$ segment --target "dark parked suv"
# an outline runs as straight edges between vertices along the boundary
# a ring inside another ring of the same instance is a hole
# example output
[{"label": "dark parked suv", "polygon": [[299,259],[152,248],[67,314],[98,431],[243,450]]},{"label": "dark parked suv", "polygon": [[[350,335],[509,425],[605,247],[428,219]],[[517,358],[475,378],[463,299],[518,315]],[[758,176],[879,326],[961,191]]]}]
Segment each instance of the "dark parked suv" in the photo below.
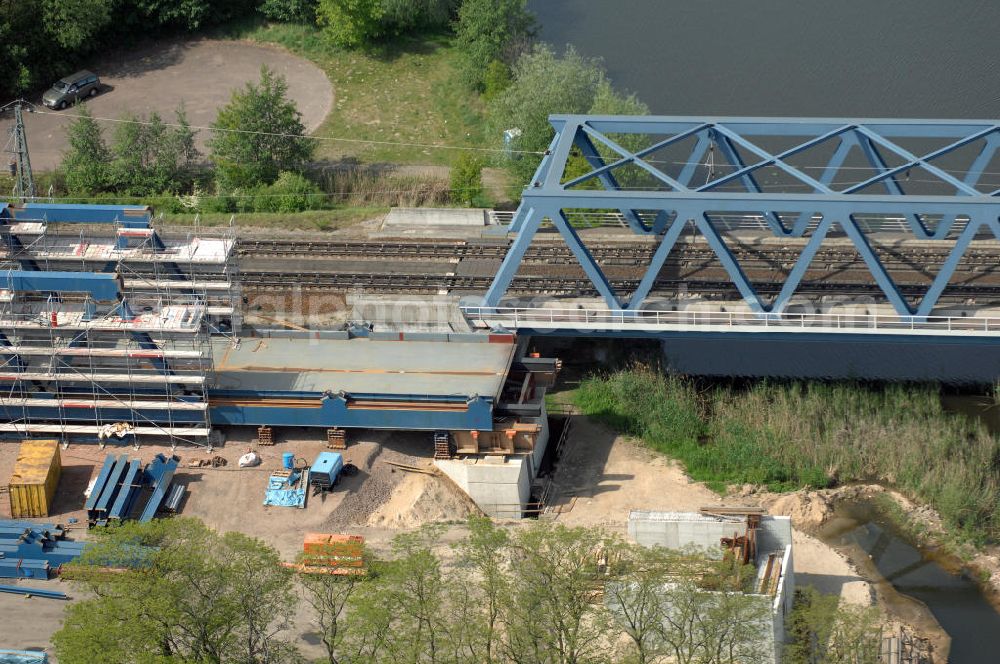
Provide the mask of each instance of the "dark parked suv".
[{"label": "dark parked suv", "polygon": [[55,83],[43,96],[42,100],[45,106],[55,109],[63,109],[83,98],[97,96],[101,86],[99,76],[89,71],[81,71],[71,76],[66,77]]}]

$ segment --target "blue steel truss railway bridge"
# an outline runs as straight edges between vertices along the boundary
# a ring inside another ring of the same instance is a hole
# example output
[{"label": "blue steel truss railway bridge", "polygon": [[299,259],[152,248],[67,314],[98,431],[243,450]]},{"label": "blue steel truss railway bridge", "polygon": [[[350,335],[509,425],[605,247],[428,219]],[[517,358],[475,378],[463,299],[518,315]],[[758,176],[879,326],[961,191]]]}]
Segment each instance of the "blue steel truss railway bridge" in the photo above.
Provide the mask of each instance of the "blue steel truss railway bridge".
[{"label": "blue steel truss railway bridge", "polygon": [[[1000,376],[996,342],[1000,312],[1000,128],[995,121],[553,116],[554,137],[510,222],[502,228],[506,243],[420,244],[413,241],[361,246],[332,242],[306,248],[340,258],[369,252],[411,260],[458,259],[458,267],[365,271],[349,260],[308,278],[317,287],[361,286],[375,291],[479,293],[463,299],[462,310],[475,326],[535,335],[660,338],[670,362],[683,371],[728,375],[839,376],[994,381]],[[288,242],[256,240],[243,245],[248,256],[293,256],[303,248]],[[247,286],[282,286],[282,274],[249,267],[243,273]],[[618,224],[632,240],[585,229],[602,220]]]},{"label": "blue steel truss railway bridge", "polygon": [[[457,450],[531,452],[541,432],[543,390],[552,380],[556,364],[528,353],[530,337],[598,337],[659,339],[670,365],[683,372],[722,375],[816,376],[994,382],[1000,374],[1000,123],[980,121],[553,116],[554,137],[509,224],[489,227],[474,240],[317,241],[307,246],[270,240],[163,234],[153,227],[151,210],[140,206],[5,205],[0,212],[5,281],[0,288],[0,435],[50,434],[89,440],[107,433],[107,424],[127,423],[137,435],[205,442],[217,426],[291,424],[330,428],[372,427],[446,431]],[[447,293],[456,322],[421,334],[410,321],[373,321],[371,326],[299,331],[242,324],[242,290],[301,287],[386,293]],[[323,270],[280,263],[302,249]],[[587,228],[595,218],[619,220],[619,233]],[[105,240],[84,236],[104,226],[113,229]]]}]

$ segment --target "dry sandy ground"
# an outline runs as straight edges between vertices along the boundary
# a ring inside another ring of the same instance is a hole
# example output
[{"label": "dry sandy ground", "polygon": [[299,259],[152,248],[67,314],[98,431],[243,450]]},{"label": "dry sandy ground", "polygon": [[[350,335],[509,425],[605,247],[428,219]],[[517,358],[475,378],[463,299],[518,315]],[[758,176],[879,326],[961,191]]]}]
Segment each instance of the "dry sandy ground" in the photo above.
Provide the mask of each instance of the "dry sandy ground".
[{"label": "dry sandy ground", "polygon": [[[305,509],[263,506],[262,501],[269,471],[280,467],[282,452],[293,451],[300,464],[309,463],[326,447],[321,430],[291,428],[276,431],[277,446],[256,448],[264,463],[256,469],[238,469],[236,461],[251,445],[256,431],[251,428],[227,429],[227,444],[213,452],[230,462],[224,469],[187,468],[188,461],[210,456],[200,449],[178,448],[182,461],[176,480],[189,488],[181,513],[201,518],[206,524],[222,531],[236,530],[260,538],[276,547],[286,561],[298,553],[305,531],[361,533],[374,548],[383,550],[396,533],[428,522],[461,520],[476,508],[448,479],[398,470],[389,461],[431,468],[432,441],[427,433],[353,432],[344,460],[358,467],[358,474],[343,478],[334,492],[322,497],[311,495]],[[701,484],[691,482],[676,465],[602,426],[579,417],[574,425],[556,471],[555,484],[565,508],[556,518],[567,525],[601,526],[624,534],[629,509],[685,511],[724,501]],[[797,530],[794,535],[797,584],[811,584],[826,592],[838,592],[852,602],[869,603],[872,591],[839,553]],[[108,453],[126,453],[147,462],[158,452],[169,454],[170,448],[151,446],[100,449],[92,445],[75,445],[62,452],[64,470],[50,520],[65,523],[71,516],[83,520],[83,490]],[[18,648],[44,646],[60,625],[63,603],[0,594],[0,612],[4,625],[2,647]],[[307,609],[301,605],[285,634],[296,641],[307,656],[321,656],[321,648],[313,634]],[[17,451],[17,444],[0,444],[0,477],[9,477]],[[462,526],[453,526],[443,535],[442,548],[462,535]],[[37,584],[73,592],[73,587],[51,581]],[[0,517],[10,514],[5,495],[0,498]],[[82,528],[71,532],[76,539],[87,536]]]},{"label": "dry sandy ground", "polygon": [[[324,496],[309,496],[305,509],[263,506],[263,499],[269,471],[280,468],[283,452],[293,451],[299,465],[310,464],[319,452],[326,450],[324,430],[297,428],[277,430],[275,447],[256,447],[252,442],[256,430],[249,427],[227,429],[227,443],[210,454],[198,448],[185,447],[175,450],[182,460],[175,480],[187,486],[188,494],[182,505],[181,514],[201,518],[206,524],[221,531],[239,531],[262,539],[277,548],[285,560],[292,560],[300,550],[305,532],[349,532],[363,535],[373,547],[383,550],[398,531],[428,522],[461,519],[477,508],[447,478],[406,472],[392,466],[388,461],[432,468],[433,443],[429,433],[354,432],[343,458],[358,467],[358,474],[340,479],[335,491]],[[86,539],[83,493],[91,477],[96,476],[107,454],[127,454],[148,463],[157,453],[170,454],[169,446],[142,445],[137,451],[130,446],[100,448],[96,445],[74,445],[61,452],[63,470],[49,522],[67,523],[70,518],[80,519],[80,525],[70,527],[70,538]],[[26,649],[46,646],[61,623],[64,602],[0,594],[0,648]],[[320,657],[323,649],[311,629],[309,609],[302,604],[285,634],[296,641],[306,656]],[[17,457],[17,443],[0,442],[0,479],[9,477]],[[239,470],[237,459],[252,447],[263,457],[261,467]],[[224,468],[189,468],[189,461],[219,455],[229,462]],[[76,588],[56,580],[44,581],[21,581],[19,585],[57,589],[73,595]],[[8,496],[0,493],[0,518],[10,517]],[[459,534],[448,534],[445,540],[452,541]]]},{"label": "dry sandy ground", "polygon": [[[191,126],[207,127],[215,120],[218,108],[227,103],[233,90],[258,79],[261,66],[265,64],[287,80],[289,97],[296,102],[308,132],[318,127],[333,106],[334,94],[331,84],[323,71],[310,62],[279,48],[237,41],[195,40],[153,43],[141,49],[88,64],[102,79],[106,89],[98,96],[83,102],[94,116],[114,120],[127,112],[145,116],[156,110],[166,122],[173,122],[175,109],[183,102]],[[24,115],[32,166],[40,170],[49,170],[57,166],[66,147],[65,128],[72,118],[73,108],[55,112],[42,106],[40,98],[28,100],[38,104],[39,113]],[[211,132],[201,131],[195,136],[199,148],[203,154]],[[7,136],[12,119],[6,116],[0,122],[0,135]],[[114,129],[115,122],[104,122],[103,127],[107,138]]]},{"label": "dry sandy ground", "polygon": [[[555,485],[563,503],[570,509],[559,514],[558,520],[568,525],[601,526],[624,534],[630,510],[696,511],[703,506],[725,504],[731,505],[746,504],[731,499],[726,501],[702,484],[691,481],[675,463],[582,416],[576,416],[554,478]],[[869,604],[873,596],[870,586],[837,551],[795,528],[793,535],[796,584],[811,585],[826,593],[838,593],[852,603]]]}]

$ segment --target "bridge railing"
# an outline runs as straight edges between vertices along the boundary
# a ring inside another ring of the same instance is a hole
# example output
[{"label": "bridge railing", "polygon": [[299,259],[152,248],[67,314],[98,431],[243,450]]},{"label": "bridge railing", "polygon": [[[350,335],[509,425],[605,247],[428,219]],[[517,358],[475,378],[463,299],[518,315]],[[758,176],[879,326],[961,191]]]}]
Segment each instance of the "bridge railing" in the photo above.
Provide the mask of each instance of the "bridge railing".
[{"label": "bridge railing", "polygon": [[[576,228],[628,228],[625,218],[620,212],[607,212],[574,210],[567,215]],[[911,230],[905,217],[892,215],[870,216],[861,214],[854,217],[860,229],[866,233],[908,234]],[[717,214],[712,216],[716,227],[722,231],[755,231],[765,233],[771,233],[764,215],[742,214]],[[509,211],[488,210],[489,225],[500,226],[508,226],[512,223],[515,212]],[[958,220],[949,233],[948,237],[955,237],[963,230],[968,220],[964,218]],[[814,232],[821,219],[820,215],[814,215],[807,228],[807,234]],[[656,215],[648,213],[639,213],[639,217],[648,223],[652,223]],[[985,232],[977,235],[977,239],[993,237]],[[548,228],[553,225],[547,221],[542,223],[542,228]]]},{"label": "bridge railing", "polygon": [[941,335],[970,336],[1000,336],[1000,317],[942,316],[902,316],[894,314],[830,313],[766,313],[711,311],[626,310],[538,307],[534,308],[462,306],[462,311],[468,319],[483,326],[558,331],[697,331],[843,333]]}]

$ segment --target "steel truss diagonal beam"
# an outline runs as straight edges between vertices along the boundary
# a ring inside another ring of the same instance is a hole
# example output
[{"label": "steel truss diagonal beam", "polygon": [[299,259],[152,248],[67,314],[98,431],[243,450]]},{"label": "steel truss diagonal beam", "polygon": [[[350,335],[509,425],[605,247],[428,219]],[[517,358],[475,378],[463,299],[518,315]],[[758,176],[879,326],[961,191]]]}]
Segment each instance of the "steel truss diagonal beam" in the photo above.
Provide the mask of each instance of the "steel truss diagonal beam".
[{"label": "steel truss diagonal beam", "polygon": [[[641,309],[683,230],[691,227],[706,240],[749,308],[763,315],[781,312],[788,304],[834,225],[843,229],[879,287],[899,315],[922,317],[930,315],[976,234],[990,233],[1000,240],[1000,191],[980,182],[1000,150],[1000,123],[993,121],[892,120],[630,116],[581,116],[552,116],[555,136],[528,188],[509,231],[516,237],[483,301],[486,306],[499,306],[544,218],[551,221],[597,291],[611,308]],[[634,293],[616,293],[571,222],[571,211],[608,210],[619,210],[634,233],[656,235],[660,240]],[[765,219],[773,236],[807,237],[806,244],[774,300],[768,303],[754,289],[739,262],[727,246],[718,220],[726,215],[748,215]],[[951,241],[951,251],[939,267],[929,289],[911,307],[876,253],[860,218],[904,218],[913,239]],[[655,189],[624,189],[615,171],[627,165],[643,170],[655,184]],[[916,167],[933,177],[937,189],[952,190],[950,195],[931,193],[910,181],[904,189],[898,177]],[[574,149],[586,159],[592,171],[570,179],[563,177]],[[766,169],[778,169],[782,181],[765,183],[756,176]],[[682,151],[681,160],[650,157],[665,150]],[[713,152],[725,159],[724,172],[715,174]],[[905,142],[926,146],[929,140],[938,144],[932,149],[913,150]],[[599,182],[603,190],[578,188],[591,181]],[[692,184],[697,173],[708,173],[704,183]],[[616,136],[631,136],[626,148]],[[639,214],[655,215],[650,225]]]}]

